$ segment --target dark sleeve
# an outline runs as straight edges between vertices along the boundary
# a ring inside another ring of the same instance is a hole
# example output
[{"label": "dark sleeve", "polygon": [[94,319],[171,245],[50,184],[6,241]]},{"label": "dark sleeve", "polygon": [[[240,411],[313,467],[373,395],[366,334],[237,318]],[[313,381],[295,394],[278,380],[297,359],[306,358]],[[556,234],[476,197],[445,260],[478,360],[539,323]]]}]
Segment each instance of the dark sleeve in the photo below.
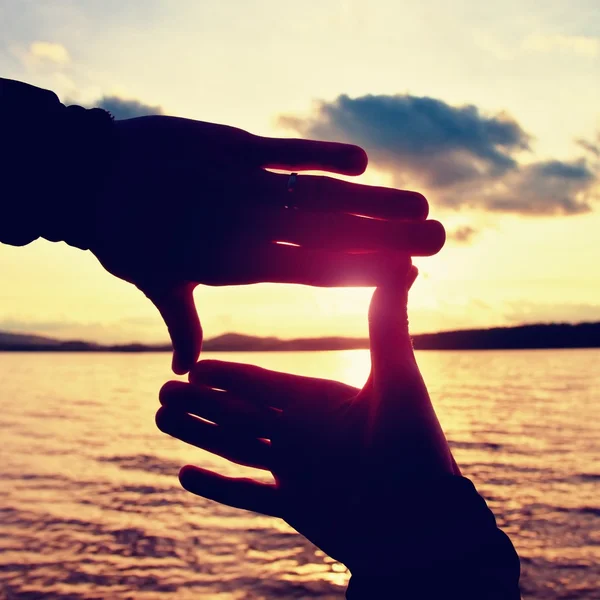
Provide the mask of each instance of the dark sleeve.
[{"label": "dark sleeve", "polygon": [[51,150],[47,134],[50,128],[50,124],[58,115],[60,102],[54,93],[19,82],[0,78],[0,115],[1,149],[0,177],[1,182],[0,207],[1,212],[0,225],[0,242],[15,245],[24,245],[38,238],[41,234],[40,195],[33,193],[39,182],[38,174],[43,179],[47,179],[47,174],[43,173],[44,153]]},{"label": "dark sleeve", "polygon": [[105,111],[98,109],[87,110],[78,106],[65,107],[53,92],[16,81],[0,78],[0,242],[19,246],[27,244],[41,236],[53,241],[63,240],[78,247],[86,248],[86,227],[90,227],[91,204],[101,188],[103,171],[107,171],[107,145],[112,142],[112,117]]},{"label": "dark sleeve", "polygon": [[468,600],[519,600],[520,565],[518,556],[508,536],[497,527],[495,517],[469,480],[461,477],[448,477],[424,482],[407,482],[392,495],[394,499],[388,506],[362,506],[360,510],[372,510],[370,519],[363,512],[356,521],[363,525],[351,528],[363,551],[356,552],[346,563],[352,574],[346,596],[349,600],[396,599],[434,600],[445,599]]}]

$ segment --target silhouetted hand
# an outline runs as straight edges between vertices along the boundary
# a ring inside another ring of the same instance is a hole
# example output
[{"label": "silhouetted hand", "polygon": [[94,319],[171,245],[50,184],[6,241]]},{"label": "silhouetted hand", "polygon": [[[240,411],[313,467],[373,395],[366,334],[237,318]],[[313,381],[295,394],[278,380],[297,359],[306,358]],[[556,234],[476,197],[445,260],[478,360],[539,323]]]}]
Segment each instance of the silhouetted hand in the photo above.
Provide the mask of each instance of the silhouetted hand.
[{"label": "silhouetted hand", "polygon": [[365,564],[378,553],[367,541],[370,524],[378,509],[386,520],[392,500],[402,493],[404,482],[460,474],[438,421],[414,357],[408,331],[407,292],[417,273],[413,266],[406,276],[377,288],[370,307],[371,374],[362,391],[335,381],[289,375],[248,365],[209,360],[199,362],[190,373],[190,383],[169,382],[161,389],[157,425],[161,430],[184,441],[244,465],[272,471],[275,484],[225,477],[195,466],[185,466],[180,473],[181,485],[191,492],[225,504],[282,518],[327,553],[347,565]]},{"label": "silhouetted hand", "polygon": [[[427,201],[419,193],[354,184],[326,177],[300,175],[292,193],[287,190],[289,175],[271,173],[264,168],[330,171],[350,175],[363,173],[368,161],[363,150],[353,145],[302,140],[263,138],[235,128],[173,117],[149,116],[116,122],[119,151],[107,188],[96,209],[94,237],[89,246],[105,268],[113,274],[136,285],[156,304],[167,325],[175,348],[173,367],[177,373],[186,373],[198,358],[202,336],[192,294],[195,284],[222,285],[279,282],[326,286],[355,285],[378,285],[386,260],[379,252],[400,252],[412,255],[430,255],[439,251],[446,239],[442,225],[435,221],[425,221],[428,211]],[[377,217],[373,219],[358,218],[355,214]]]},{"label": "silhouetted hand", "polygon": [[[198,360],[202,333],[191,295],[195,284],[226,285],[265,282],[283,282],[328,286],[377,284],[390,256],[377,255],[380,251],[422,255],[435,254],[444,243],[444,230],[438,222],[425,222],[428,210],[427,201],[418,193],[357,185],[323,177],[301,176],[290,194],[287,176],[266,171],[268,167],[290,170],[320,170],[352,175],[363,173],[367,160],[364,150],[351,145],[300,140],[262,138],[231,127],[166,116],[152,116],[112,122],[104,110],[62,105],[54,92],[0,77],[0,128],[6,153],[2,179],[0,241],[20,247],[40,237],[92,250],[109,272],[136,285],[157,305],[168,326],[174,347],[174,371],[184,373]],[[380,220],[359,219],[356,214],[376,217]]]}]

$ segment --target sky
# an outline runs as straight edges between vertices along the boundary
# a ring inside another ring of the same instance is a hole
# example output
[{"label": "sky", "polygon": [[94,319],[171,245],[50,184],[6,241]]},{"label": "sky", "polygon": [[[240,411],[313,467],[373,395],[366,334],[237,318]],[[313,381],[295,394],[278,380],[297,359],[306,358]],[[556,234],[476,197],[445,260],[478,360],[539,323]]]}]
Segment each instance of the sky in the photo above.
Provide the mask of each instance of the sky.
[{"label": "sky", "polygon": [[[445,248],[435,257],[414,260],[421,273],[411,292],[410,317],[413,333],[538,322],[600,320],[600,243],[600,4],[595,0],[489,0],[421,0],[417,2],[334,0],[226,0],[222,1],[114,0],[4,0],[0,5],[0,75],[54,90],[65,103],[110,106],[117,117],[156,112],[237,126],[257,134],[346,141],[364,146],[371,162],[357,182],[415,189],[428,196],[431,217],[443,221],[450,237]],[[134,287],[107,274],[90,253],[40,240],[20,249],[0,244],[0,331],[32,332],[62,338],[81,338],[107,342],[166,341],[167,332],[153,306]],[[207,338],[226,332],[293,337],[327,335],[366,335],[370,289],[319,289],[300,286],[263,284],[243,287],[196,289],[196,300]]]}]

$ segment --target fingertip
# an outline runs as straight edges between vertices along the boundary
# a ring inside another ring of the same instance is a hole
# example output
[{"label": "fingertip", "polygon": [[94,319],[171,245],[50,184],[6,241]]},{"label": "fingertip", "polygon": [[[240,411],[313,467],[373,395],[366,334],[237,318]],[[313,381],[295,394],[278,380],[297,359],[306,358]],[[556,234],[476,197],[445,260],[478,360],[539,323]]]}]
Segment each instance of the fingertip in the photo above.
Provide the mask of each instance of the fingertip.
[{"label": "fingertip", "polygon": [[183,353],[176,350],[175,349],[173,353],[172,366],[172,371],[177,375],[185,375],[190,371],[192,367],[199,355],[199,353],[191,352],[187,352]]},{"label": "fingertip", "polygon": [[419,220],[426,220],[428,216],[429,212],[429,203],[426,197],[422,194],[418,192],[412,192],[412,196],[414,200],[415,208],[415,218]]},{"label": "fingertip", "polygon": [[171,395],[178,392],[190,385],[183,382],[175,380],[172,380],[165,383],[161,388],[159,392],[159,402],[163,405],[168,403]]},{"label": "fingertip", "polygon": [[183,488],[188,491],[193,492],[193,484],[196,480],[198,469],[192,465],[184,465],[179,471],[178,477],[179,481]]},{"label": "fingertip", "polygon": [[353,145],[348,145],[348,170],[347,175],[360,175],[364,173],[368,165],[368,156],[365,150],[359,146]]},{"label": "fingertip", "polygon": [[193,292],[197,284],[193,282],[177,282],[164,285],[143,286],[142,290],[158,309],[167,327],[173,348],[173,354],[171,367],[173,372],[178,375],[187,374],[198,358],[201,350],[203,332],[196,309]]},{"label": "fingertip", "polygon": [[186,425],[186,423],[189,419],[189,414],[180,408],[166,405],[162,405],[157,411],[155,417],[155,423],[158,429],[163,432],[174,437],[179,437],[182,430]]},{"label": "fingertip", "polygon": [[446,240],[446,232],[442,223],[436,220],[428,220],[430,246],[427,256],[431,256],[436,254],[444,247]]},{"label": "fingertip", "polygon": [[183,375],[187,373],[188,371],[181,365],[178,357],[174,351],[171,368],[174,374],[179,375]]},{"label": "fingertip", "polygon": [[166,433],[165,429],[167,417],[166,412],[167,409],[162,405],[157,411],[155,415],[155,423],[158,429],[164,433]]},{"label": "fingertip", "polygon": [[179,469],[179,479],[183,484],[183,480],[187,475],[193,468],[193,466],[191,465],[185,465]]}]

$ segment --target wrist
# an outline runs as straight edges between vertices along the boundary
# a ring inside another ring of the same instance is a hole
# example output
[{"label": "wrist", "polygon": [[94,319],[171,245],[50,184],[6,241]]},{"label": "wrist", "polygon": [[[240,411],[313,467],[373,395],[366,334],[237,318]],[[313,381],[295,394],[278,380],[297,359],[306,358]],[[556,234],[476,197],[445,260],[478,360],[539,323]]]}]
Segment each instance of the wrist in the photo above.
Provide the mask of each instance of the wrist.
[{"label": "wrist", "polygon": [[44,217],[42,221],[40,235],[50,241],[64,241],[70,245],[83,249],[89,249],[93,244],[95,233],[96,210],[115,161],[117,145],[115,128],[112,116],[108,112],[98,108],[88,109],[75,105],[62,108],[61,114],[52,123],[50,139],[55,140],[57,159],[49,163],[48,187],[42,194],[44,198],[42,212]]},{"label": "wrist", "polygon": [[46,137],[45,130],[58,113],[60,105],[58,98],[54,93],[17,81],[0,78],[0,123],[2,154],[2,183],[0,197],[2,201],[2,217],[0,221],[0,242],[21,246],[39,238],[42,219],[37,203],[37,199],[33,191],[40,187],[45,174],[37,168],[47,160],[47,150],[41,146]]},{"label": "wrist", "polygon": [[25,245],[41,236],[52,241],[62,241],[86,249],[93,237],[95,204],[100,195],[114,159],[116,147],[116,137],[111,115],[100,109],[87,110],[81,107],[64,107],[53,92],[15,81],[0,78],[0,127],[6,159],[3,165],[1,195],[3,200],[0,224],[0,241],[14,245]]},{"label": "wrist", "polygon": [[348,592],[348,598],[390,597],[390,588],[409,597],[429,598],[458,597],[468,600],[494,598],[505,600],[518,599],[520,567],[518,557],[509,539],[497,526],[494,516],[468,479],[455,476],[445,476],[429,480],[404,481],[402,486],[398,486],[394,500],[389,495],[384,503],[373,501],[373,506],[363,505],[358,512],[357,527],[352,524],[353,553],[340,558],[353,574]]},{"label": "wrist", "polygon": [[346,541],[333,556],[344,563],[352,573],[364,576],[378,575],[388,568],[397,569],[399,564],[408,569],[436,569],[498,543],[502,546],[510,542],[503,532],[497,528],[495,517],[470,481],[463,477],[447,475],[429,479],[399,479],[390,484],[389,489],[381,490],[371,486],[371,494],[366,494],[357,502],[348,518]]}]

